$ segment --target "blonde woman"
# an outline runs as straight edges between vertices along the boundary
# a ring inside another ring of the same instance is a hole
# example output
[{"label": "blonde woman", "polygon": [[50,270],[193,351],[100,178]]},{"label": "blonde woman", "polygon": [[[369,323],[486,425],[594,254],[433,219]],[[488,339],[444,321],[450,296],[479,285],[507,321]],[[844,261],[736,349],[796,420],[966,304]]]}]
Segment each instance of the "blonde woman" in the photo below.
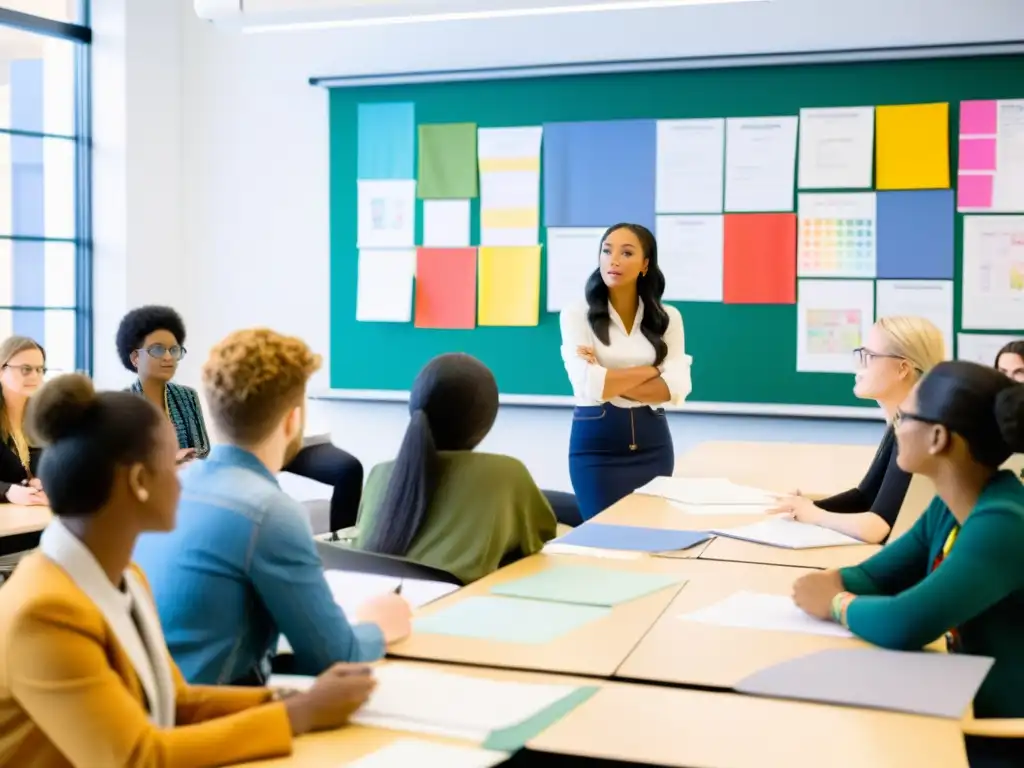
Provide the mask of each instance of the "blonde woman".
[{"label": "blonde woman", "polygon": [[48,501],[35,475],[40,452],[30,444],[23,427],[25,409],[29,398],[41,386],[45,372],[45,353],[42,347],[29,337],[13,336],[0,343],[0,504],[9,503],[25,506],[47,505]]},{"label": "blonde woman", "polygon": [[782,500],[775,511],[786,514],[799,521],[830,528],[868,543],[882,543],[887,539],[898,515],[910,483],[910,475],[899,468],[894,430],[898,408],[924,374],[945,359],[945,345],[941,332],[929,321],[920,317],[894,316],[879,319],[870,331],[865,345],[854,350],[856,369],[854,392],[859,398],[876,400],[885,412],[888,425],[876,454],[865,476],[857,487],[815,502],[797,493]]}]

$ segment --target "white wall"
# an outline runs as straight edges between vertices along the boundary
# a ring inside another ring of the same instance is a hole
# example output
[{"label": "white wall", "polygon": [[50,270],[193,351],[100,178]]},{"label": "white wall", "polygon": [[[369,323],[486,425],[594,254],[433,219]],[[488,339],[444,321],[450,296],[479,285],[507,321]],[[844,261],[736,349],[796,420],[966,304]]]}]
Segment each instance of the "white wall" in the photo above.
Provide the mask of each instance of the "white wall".
[{"label": "white wall", "polygon": [[[98,75],[117,69],[110,61],[100,67],[103,7],[113,7],[128,26],[128,71],[112,78],[126,86],[109,98],[112,113],[104,117],[97,86],[97,123],[108,124],[110,145],[97,127],[97,162],[110,163],[110,199],[97,196],[97,217],[106,219],[97,272],[98,295],[113,295],[104,317],[147,299],[174,303],[189,318],[191,354],[181,375],[192,382],[208,346],[231,329],[260,323],[303,336],[318,350],[329,351],[328,129],[325,92],[306,85],[308,76],[434,70],[561,62],[883,47],[1023,39],[1024,19],[1018,0],[897,0],[793,0],[559,17],[244,36],[226,33],[196,19],[188,2],[147,0],[125,14],[126,0],[96,0]],[[505,407],[484,448],[521,457],[544,486],[567,489],[568,411]],[[671,419],[678,452],[706,439],[782,439],[864,443],[878,439],[878,424],[681,415]],[[406,422],[403,405],[334,402],[316,404],[313,418],[368,464],[394,456]],[[106,353],[112,328],[108,318],[96,324],[101,373],[115,369]],[[327,387],[326,372],[315,385]],[[183,63],[179,81],[173,67]]]}]

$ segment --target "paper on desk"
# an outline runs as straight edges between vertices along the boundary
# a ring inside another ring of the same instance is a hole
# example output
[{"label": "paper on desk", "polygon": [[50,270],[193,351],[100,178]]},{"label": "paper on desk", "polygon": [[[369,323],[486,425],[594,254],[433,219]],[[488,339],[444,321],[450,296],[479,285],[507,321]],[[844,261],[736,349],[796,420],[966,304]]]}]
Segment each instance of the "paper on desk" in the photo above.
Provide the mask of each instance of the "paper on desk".
[{"label": "paper on desk", "polygon": [[612,525],[587,522],[552,542],[589,548],[652,553],[678,551],[688,549],[709,539],[710,535],[706,532],[652,528],[636,526]]},{"label": "paper on desk", "polygon": [[635,491],[636,494],[658,496],[668,500],[686,504],[709,505],[756,505],[762,507],[773,504],[777,496],[761,489],[736,484],[724,478],[696,478],[659,476]]},{"label": "paper on desk", "polygon": [[[377,686],[364,706],[353,715],[351,722],[359,725],[458,738],[481,743],[493,732],[516,726],[577,692],[578,686],[527,683],[495,680],[428,669],[389,664],[374,669]],[[300,676],[272,675],[268,687],[280,689],[308,690],[316,678]]]},{"label": "paper on desk", "polygon": [[482,749],[443,744],[413,739],[402,739],[393,742],[363,758],[348,764],[349,768],[408,768],[418,766],[424,768],[435,766],[439,768],[493,768],[508,759],[508,753]]},{"label": "paper on desk", "polygon": [[847,535],[822,527],[798,522],[783,516],[773,516],[766,520],[754,524],[713,530],[716,535],[788,549],[807,549],[840,546],[859,545],[865,543]]},{"label": "paper on desk", "polygon": [[673,501],[668,501],[671,507],[685,513],[695,515],[756,515],[767,514],[775,505],[733,504],[695,504]]},{"label": "paper on desk", "polygon": [[558,540],[552,540],[545,544],[541,550],[542,554],[580,556],[607,559],[630,560],[644,559],[650,555],[644,552],[621,550],[580,546],[562,543]]},{"label": "paper on desk", "polygon": [[557,603],[565,603],[580,606],[597,606],[610,607],[642,597],[668,587],[679,585],[685,581],[677,576],[652,573],[640,573],[599,567],[574,565],[549,568],[534,575],[497,585],[491,589],[491,594]]},{"label": "paper on desk", "polygon": [[757,671],[736,685],[737,692],[780,698],[880,709],[956,719],[963,717],[994,663],[992,658],[959,654],[896,651],[875,648],[827,649]]},{"label": "paper on desk", "polygon": [[811,617],[794,604],[790,597],[779,595],[757,593],[748,591],[738,591],[717,603],[680,616],[684,620],[721,626],[801,633],[838,637],[853,637],[849,631],[840,625]]},{"label": "paper on desk", "polygon": [[498,597],[480,596],[462,599],[442,609],[414,621],[414,631],[418,634],[436,634],[499,642],[535,645],[542,645],[553,641],[592,621],[604,618],[610,613],[610,608],[587,605],[570,605],[540,600],[510,599]]}]

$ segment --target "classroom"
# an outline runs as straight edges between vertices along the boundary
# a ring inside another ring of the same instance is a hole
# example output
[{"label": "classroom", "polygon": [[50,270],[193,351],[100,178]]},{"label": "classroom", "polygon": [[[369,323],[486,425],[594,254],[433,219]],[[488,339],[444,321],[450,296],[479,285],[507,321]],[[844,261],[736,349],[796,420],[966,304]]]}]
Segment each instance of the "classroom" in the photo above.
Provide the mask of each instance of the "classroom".
[{"label": "classroom", "polygon": [[[0,289],[0,767],[235,766],[242,768],[535,765],[736,768],[1002,768],[1024,764],[1024,322],[1024,13],[1018,0],[440,0],[387,0],[0,0]],[[87,731],[88,710],[108,724]]]}]

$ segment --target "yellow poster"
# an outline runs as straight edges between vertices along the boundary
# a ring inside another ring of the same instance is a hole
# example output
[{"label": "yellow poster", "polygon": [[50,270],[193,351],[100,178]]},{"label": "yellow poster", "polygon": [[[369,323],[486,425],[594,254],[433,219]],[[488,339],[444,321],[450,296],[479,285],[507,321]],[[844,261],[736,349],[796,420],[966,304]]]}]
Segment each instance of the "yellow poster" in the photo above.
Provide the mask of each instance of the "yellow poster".
[{"label": "yellow poster", "polygon": [[876,189],[883,190],[945,189],[950,187],[949,130],[949,103],[932,103],[888,106],[877,106],[876,111]]},{"label": "yellow poster", "polygon": [[541,269],[541,246],[523,247],[480,247],[479,252],[478,275],[478,326],[536,326],[539,322],[540,277]]}]

